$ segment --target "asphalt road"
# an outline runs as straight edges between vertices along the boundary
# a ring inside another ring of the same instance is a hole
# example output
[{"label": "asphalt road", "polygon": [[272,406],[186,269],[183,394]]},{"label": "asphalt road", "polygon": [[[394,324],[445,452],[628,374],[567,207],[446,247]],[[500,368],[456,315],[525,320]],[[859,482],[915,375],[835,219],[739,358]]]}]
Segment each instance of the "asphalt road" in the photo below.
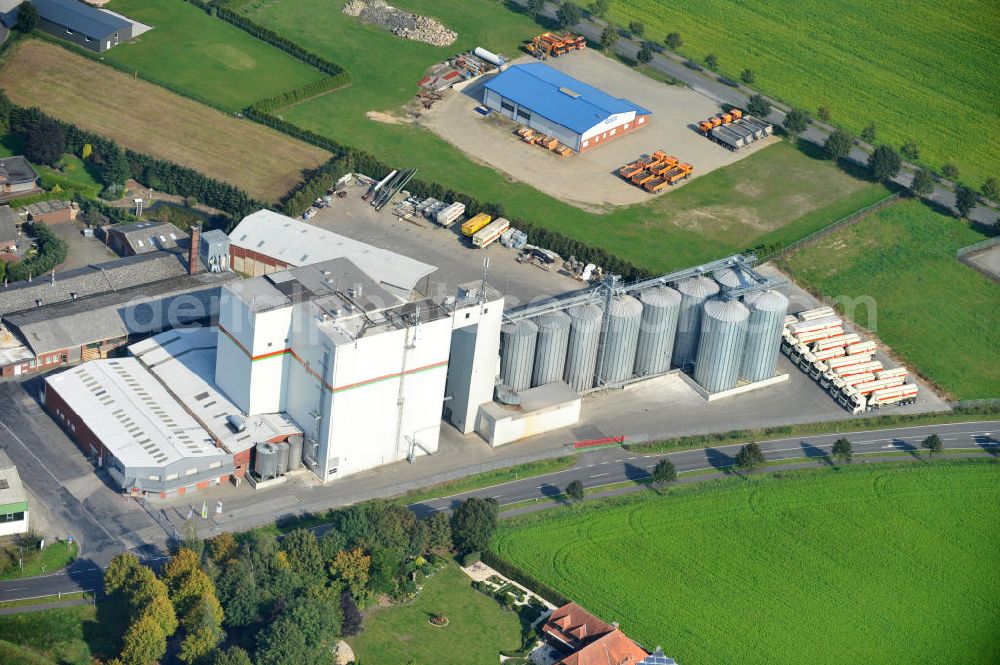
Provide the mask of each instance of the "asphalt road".
[{"label": "asphalt road", "polygon": [[[693,89],[718,102],[746,109],[750,95],[757,92],[742,85],[727,85],[714,73],[688,67],[686,59],[671,52],[665,51],[655,55],[648,66],[658,70],[684,83]],[[955,199],[952,183],[942,179],[927,199],[954,211]],[[584,19],[574,27],[574,32],[585,36],[594,43],[599,43],[601,34],[606,24],[601,19]],[[814,120],[800,137],[811,143],[822,146],[834,128]],[[970,214],[970,219],[985,224],[995,224],[998,220],[998,214],[995,210],[979,204]],[[866,167],[872,146],[857,142],[848,157],[852,161]],[[637,41],[620,38],[614,50],[619,54],[634,59],[640,47]],[[907,188],[912,181],[916,166],[904,161],[902,171],[893,181]],[[777,126],[783,123],[785,116],[784,105],[768,97],[771,102],[773,109],[767,120]],[[544,10],[545,16],[554,20],[558,5],[550,2]],[[527,5],[527,0],[514,0],[522,6]]]},{"label": "asphalt road", "polygon": [[[577,465],[567,470],[507,483],[410,506],[418,515],[425,516],[437,511],[450,509],[471,496],[496,498],[501,505],[559,494],[573,480],[580,479],[585,488],[599,487],[628,480],[638,480],[649,476],[657,461],[663,458],[671,459],[679,471],[726,468],[733,465],[739,444],[656,455],[634,455],[619,447],[579,453]],[[844,435],[851,441],[856,455],[901,451],[920,452],[920,441],[934,432],[941,437],[946,448],[978,448],[993,454],[1000,454],[1000,421],[977,422],[935,425],[851,433],[842,435],[837,433],[799,438],[778,439],[759,443],[768,461],[798,458],[816,458],[825,456],[836,439]],[[100,588],[103,562],[97,563],[93,557],[84,555],[65,571],[45,576],[0,582],[0,601],[14,600]],[[69,504],[66,509],[85,523],[94,519],[82,506]],[[120,551],[124,548],[113,540],[99,545]],[[33,468],[28,473],[40,472]]]},{"label": "asphalt road", "polygon": [[[503,506],[529,500],[559,495],[571,481],[580,480],[586,489],[648,478],[659,459],[669,458],[680,472],[714,469],[723,470],[734,465],[740,444],[653,455],[637,455],[618,447],[580,454],[576,465],[571,469],[460,494],[410,506],[418,515],[425,516],[436,511],[452,509],[463,500],[471,497],[494,498]],[[941,437],[945,448],[979,448],[992,454],[1000,454],[1000,420],[914,427],[772,440],[759,443],[768,462],[799,458],[820,458],[828,455],[834,441],[842,436],[850,440],[856,456],[900,452],[922,453],[921,442],[935,432]]]}]

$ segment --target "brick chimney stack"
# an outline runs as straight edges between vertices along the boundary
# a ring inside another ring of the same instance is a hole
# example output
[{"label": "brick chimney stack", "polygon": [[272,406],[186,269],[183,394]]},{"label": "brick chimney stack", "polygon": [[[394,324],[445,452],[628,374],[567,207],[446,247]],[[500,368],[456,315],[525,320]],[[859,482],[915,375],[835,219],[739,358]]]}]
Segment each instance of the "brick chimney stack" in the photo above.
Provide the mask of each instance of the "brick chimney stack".
[{"label": "brick chimney stack", "polygon": [[200,223],[196,223],[190,227],[190,240],[189,257],[188,274],[191,275],[197,274],[200,270],[199,260],[200,252]]}]

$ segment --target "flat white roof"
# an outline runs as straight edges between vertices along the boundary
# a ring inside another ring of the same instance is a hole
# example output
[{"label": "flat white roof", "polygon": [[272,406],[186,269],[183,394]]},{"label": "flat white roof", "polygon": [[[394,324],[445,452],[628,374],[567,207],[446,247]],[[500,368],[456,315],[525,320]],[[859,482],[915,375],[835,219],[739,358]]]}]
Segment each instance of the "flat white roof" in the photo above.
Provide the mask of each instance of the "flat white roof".
[{"label": "flat white roof", "polygon": [[[284,414],[264,414],[247,417],[225,395],[214,381],[218,335],[218,327],[203,327],[168,331],[129,346],[129,350],[143,366],[153,373],[200,423],[225,449],[234,454],[247,450],[256,444],[276,437],[302,433],[301,429]],[[244,420],[246,427],[243,431],[235,431],[228,423],[228,416],[238,416]]]},{"label": "flat white roof", "polygon": [[412,291],[420,280],[435,271],[436,267],[399,254],[364,243],[266,209],[262,209],[245,217],[229,235],[231,245],[259,253],[296,267],[339,258],[347,258],[375,281],[408,291]]},{"label": "flat white roof", "polygon": [[94,360],[47,378],[46,382],[86,424],[107,449],[126,467],[163,467],[187,458],[228,457],[225,452],[214,445],[209,434],[178,402],[157,379],[135,358]]}]

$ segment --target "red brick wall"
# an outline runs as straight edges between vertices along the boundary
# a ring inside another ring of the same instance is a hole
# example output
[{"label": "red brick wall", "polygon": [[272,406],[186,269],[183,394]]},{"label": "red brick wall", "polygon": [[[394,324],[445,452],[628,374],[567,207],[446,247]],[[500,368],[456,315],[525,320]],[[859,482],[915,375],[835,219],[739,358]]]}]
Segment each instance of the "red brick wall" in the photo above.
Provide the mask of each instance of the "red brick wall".
[{"label": "red brick wall", "polygon": [[82,418],[70,408],[56,390],[46,383],[45,388],[45,408],[50,414],[70,435],[84,454],[89,455],[93,454],[91,446],[95,449],[102,458],[106,452],[105,447],[98,437],[87,427]]},{"label": "red brick wall", "polygon": [[607,143],[622,136],[626,135],[637,129],[644,127],[648,125],[650,116],[636,116],[635,120],[628,124],[627,129],[624,124],[614,127],[615,133],[613,136],[608,132],[603,132],[589,139],[589,144],[585,147],[581,144],[580,153],[584,152]]}]

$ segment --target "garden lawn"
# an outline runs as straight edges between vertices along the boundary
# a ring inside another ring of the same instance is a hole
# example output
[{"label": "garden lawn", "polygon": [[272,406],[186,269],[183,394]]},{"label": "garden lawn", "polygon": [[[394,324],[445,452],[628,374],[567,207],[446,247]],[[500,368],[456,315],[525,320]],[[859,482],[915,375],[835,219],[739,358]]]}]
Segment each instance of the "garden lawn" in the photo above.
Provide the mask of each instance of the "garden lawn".
[{"label": "garden lawn", "polygon": [[978,188],[986,177],[997,173],[996,145],[1000,145],[1000,119],[995,92],[1000,88],[1000,69],[993,65],[1000,50],[1000,4],[990,0],[957,0],[945,3],[934,0],[914,0],[903,5],[885,0],[867,2],[779,0],[752,3],[738,0],[691,0],[681,3],[658,0],[613,0],[609,19],[622,26],[635,19],[644,22],[646,37],[661,43],[669,32],[678,31],[685,41],[679,52],[701,64],[707,54],[716,54],[720,72],[736,80],[745,67],[756,73],[754,87],[815,115],[820,104],[832,109],[832,121],[857,135],[871,121],[878,127],[877,139],[897,145],[915,139],[925,162],[935,168],[951,160],[961,168],[960,179]]},{"label": "garden lawn", "polygon": [[92,605],[81,605],[72,607],[20,614],[0,615],[0,640],[16,644],[54,662],[67,665],[91,665],[95,658],[110,658],[118,655],[117,635],[110,633],[114,629],[98,619],[98,608]]},{"label": "garden lawn", "polygon": [[650,491],[504,521],[493,544],[499,554],[608,621],[619,621],[627,634],[646,646],[662,645],[680,663],[812,664],[945,662],[972,665],[1000,660],[1000,571],[995,564],[1000,532],[1000,465],[993,461],[884,464],[820,471],[784,472],[781,477],[733,478],[670,490],[662,497]]},{"label": "garden lawn", "polygon": [[[399,665],[409,662],[439,665],[465,665],[498,662],[499,650],[515,650],[520,648],[520,625],[517,613],[502,610],[496,600],[473,589],[469,578],[455,564],[451,564],[426,581],[423,589],[411,605],[375,609],[365,616],[363,633],[348,640],[358,660],[368,665]],[[445,627],[433,627],[427,619],[437,612],[448,617],[450,624]]]},{"label": "garden lawn", "polygon": [[273,46],[220,19],[213,17],[184,0],[113,0],[107,8],[154,27],[131,42],[121,44],[103,55],[107,60],[139,72],[143,77],[160,82],[177,91],[231,111],[242,110],[256,101],[322,79],[323,73]]},{"label": "garden lawn", "polygon": [[[1000,344],[996,341],[1000,324],[1000,286],[956,259],[956,249],[983,240],[983,236],[963,221],[939,213],[916,201],[907,201],[892,206],[828,236],[793,254],[786,265],[797,281],[814,292],[830,298],[871,296],[877,305],[877,318],[862,321],[905,361],[958,399],[1000,398]],[[871,316],[864,307],[857,314]]]},{"label": "garden lawn", "polygon": [[793,240],[885,195],[885,189],[852,178],[825,161],[810,158],[786,143],[767,148],[725,168],[707,174],[646,204],[617,208],[605,214],[589,213],[555,199],[523,183],[513,182],[491,168],[472,162],[463,152],[427,130],[411,123],[389,124],[368,119],[365,115],[370,110],[402,116],[401,107],[417,93],[416,85],[428,67],[458,51],[480,45],[513,56],[519,41],[539,32],[537,25],[495,3],[482,0],[406,0],[395,4],[410,10],[435,16],[461,35],[455,45],[441,48],[400,39],[380,29],[342,14],[337,3],[319,6],[308,0],[257,0],[244,9],[249,16],[308,49],[347,67],[354,78],[351,86],[275,112],[285,120],[345,144],[373,153],[394,167],[419,166],[418,178],[439,183],[487,201],[503,203],[506,215],[551,228],[588,243],[602,247],[652,272],[684,267],[753,246],[773,231]]}]

